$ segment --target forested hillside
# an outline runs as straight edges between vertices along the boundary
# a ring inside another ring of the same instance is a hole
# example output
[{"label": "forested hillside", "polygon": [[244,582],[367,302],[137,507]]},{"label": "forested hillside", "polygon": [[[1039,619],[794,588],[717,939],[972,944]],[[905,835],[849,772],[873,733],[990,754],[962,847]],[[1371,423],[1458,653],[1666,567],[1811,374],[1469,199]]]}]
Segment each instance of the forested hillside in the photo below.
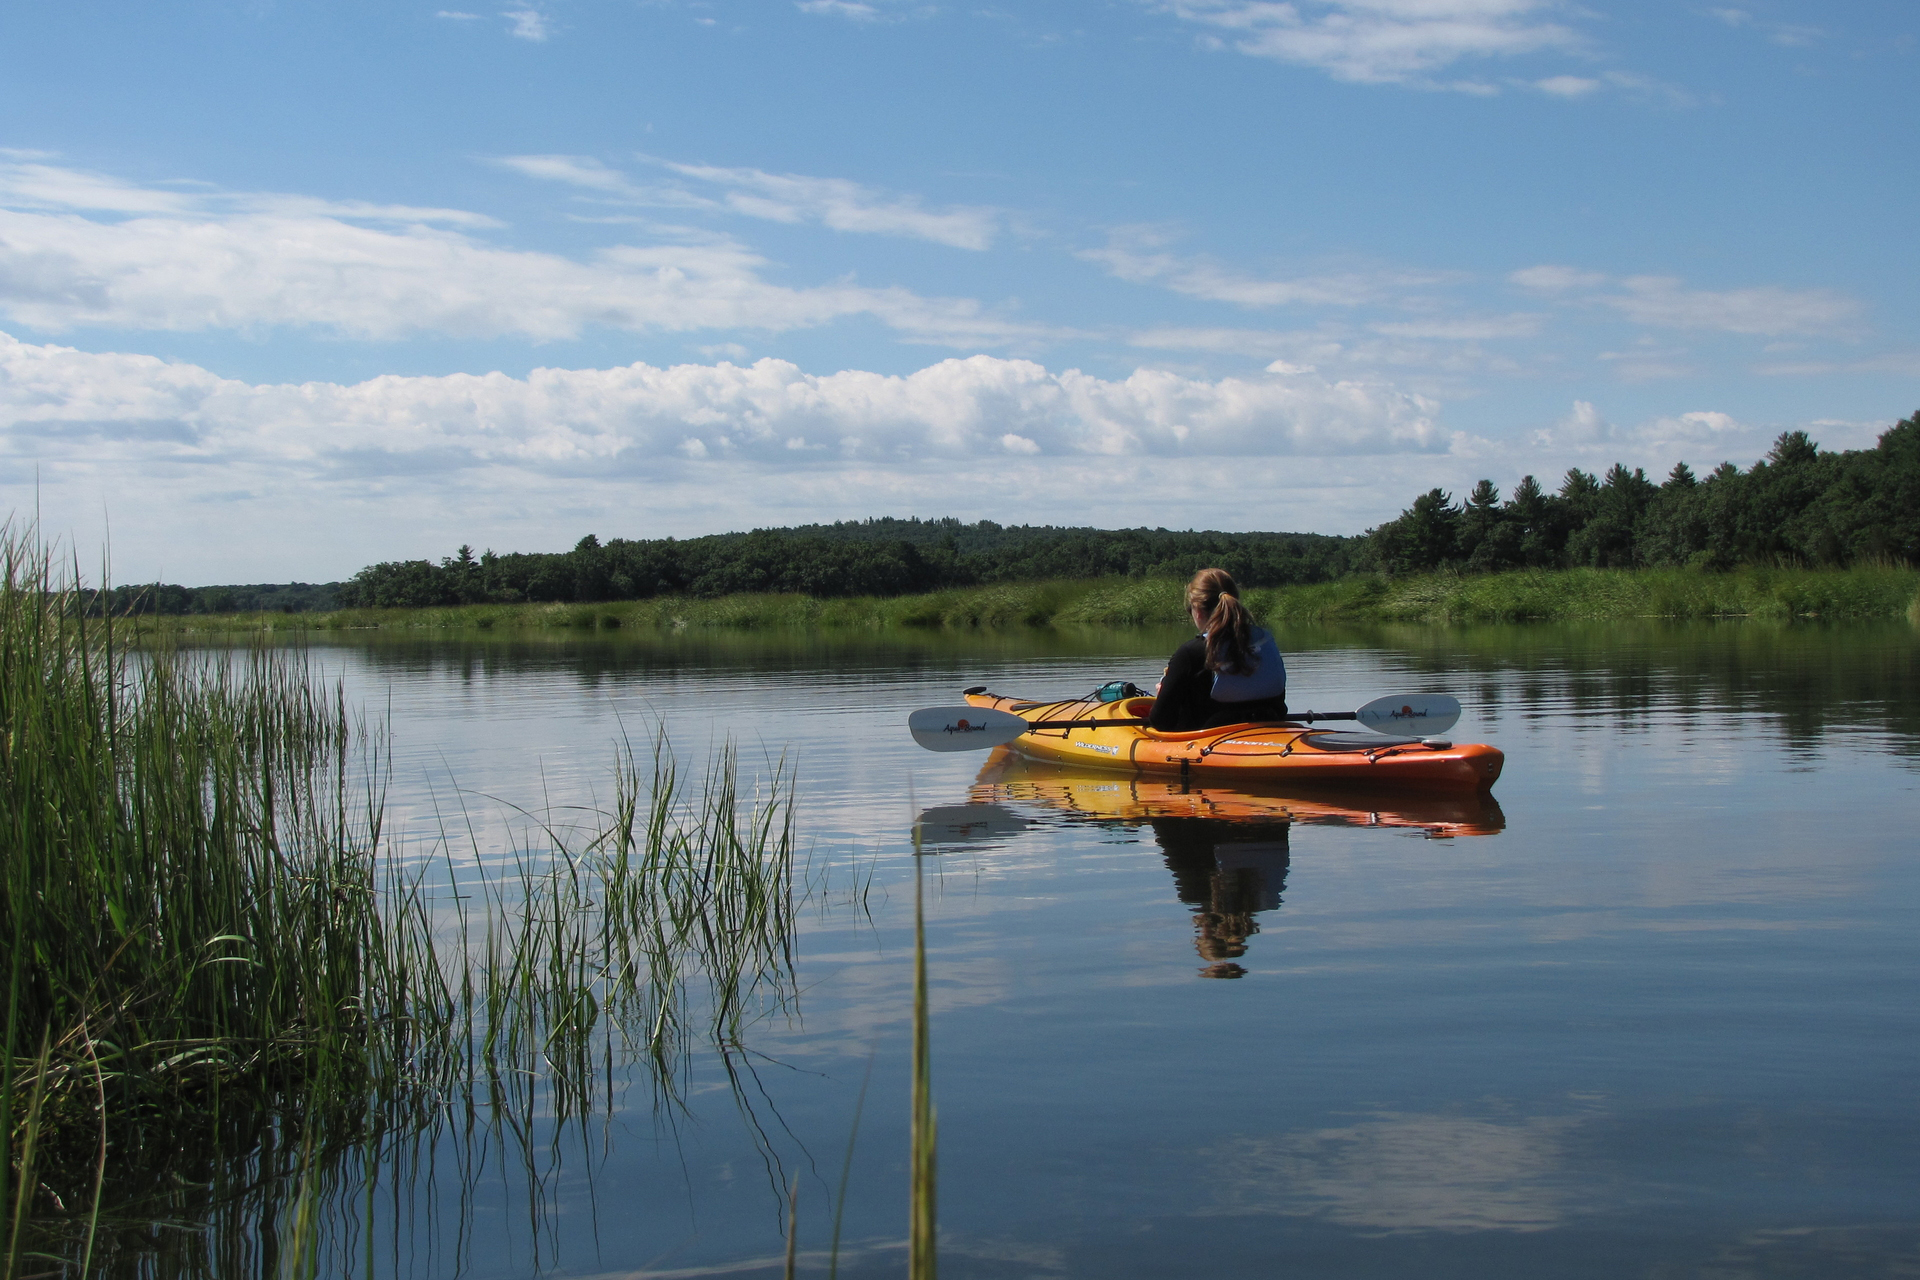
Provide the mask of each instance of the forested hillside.
[{"label": "forested hillside", "polygon": [[887,519],[679,540],[600,540],[590,535],[566,553],[474,554],[469,546],[442,560],[389,562],[367,567],[340,589],[346,607],[432,606],[482,602],[609,601],[672,595],[710,597],[747,592],[797,593],[823,598],[897,595],[980,584],[1062,578],[1184,576],[1207,564],[1224,564],[1250,585],[1287,585],[1326,581],[1350,572],[1360,539],[1307,534],[1184,532],[1040,527]]},{"label": "forested hillside", "polygon": [[1548,494],[1528,475],[1506,500],[1484,479],[1460,505],[1438,488],[1420,497],[1398,518],[1371,531],[1358,560],[1363,567],[1398,575],[1448,568],[1482,572],[1522,567],[1593,567],[1690,566],[1709,569],[1773,563],[1839,567],[1861,562],[1920,564],[1920,413],[1887,430],[1873,449],[1823,453],[1803,430],[1781,434],[1766,458],[1745,471],[1725,462],[1701,479],[1683,461],[1657,486],[1640,470],[1615,464],[1602,479],[1577,469],[1568,472],[1557,493]]},{"label": "forested hillside", "polygon": [[103,603],[117,614],[152,614],[175,615],[267,612],[297,613],[332,610],[339,607],[341,583],[319,584],[297,583],[188,587],[172,584],[123,585],[109,591],[105,603],[90,595],[97,610]]}]

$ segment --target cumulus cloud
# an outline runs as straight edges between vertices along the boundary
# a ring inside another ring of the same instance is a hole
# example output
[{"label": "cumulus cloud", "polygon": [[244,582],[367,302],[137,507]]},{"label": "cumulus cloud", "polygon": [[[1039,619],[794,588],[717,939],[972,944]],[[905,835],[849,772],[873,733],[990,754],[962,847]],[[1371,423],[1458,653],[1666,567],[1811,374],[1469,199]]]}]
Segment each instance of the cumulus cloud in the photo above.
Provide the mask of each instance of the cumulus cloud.
[{"label": "cumulus cloud", "polygon": [[[1670,413],[1623,432],[1590,405],[1579,405],[1541,439],[1489,441],[1443,430],[1434,404],[1381,381],[1339,380],[1281,361],[1256,376],[1213,380],[1148,369],[1117,379],[985,356],[942,361],[902,377],[855,370],[815,376],[784,362],[537,370],[528,375],[387,376],[355,384],[259,385],[139,354],[94,353],[0,336],[0,485],[16,510],[41,509],[51,532],[82,531],[81,559],[97,563],[101,511],[112,514],[117,571],[126,579],[203,582],[332,580],[375,560],[446,554],[462,542],[523,550],[569,546],[585,532],[624,537],[679,535],[884,513],[1021,520],[1044,508],[1056,521],[1113,524],[1116,509],[1150,525],[1357,532],[1393,515],[1408,494],[1437,485],[1461,492],[1484,474],[1508,486],[1524,471],[1552,477],[1571,464],[1599,470],[1619,458],[1657,474],[1681,455],[1700,465],[1759,456],[1785,423],[1746,426],[1712,408]],[[1821,434],[1829,448],[1872,442],[1866,428]]]},{"label": "cumulus cloud", "polygon": [[1575,50],[1584,43],[1578,32],[1547,17],[1562,7],[1549,0],[1176,0],[1164,7],[1181,18],[1200,25],[1242,53],[1322,69],[1341,81],[1377,84],[1413,84],[1481,92],[1494,91],[1491,85],[1469,80],[1440,86],[1430,76],[1462,60]]},{"label": "cumulus cloud", "polygon": [[1616,430],[1591,401],[1575,400],[1570,412],[1547,427],[1534,430],[1528,435],[1528,442],[1532,449],[1550,451],[1596,445],[1613,440]]},{"label": "cumulus cloud", "polygon": [[1156,284],[1191,297],[1246,306],[1312,305],[1346,307],[1403,299],[1408,290],[1459,281],[1462,277],[1453,273],[1410,270],[1354,271],[1281,279],[1255,277],[1227,269],[1205,258],[1176,255],[1165,248],[1172,237],[1156,228],[1130,227],[1111,230],[1107,247],[1078,251],[1078,257],[1101,266],[1111,275],[1131,283]]},{"label": "cumulus cloud", "polygon": [[505,156],[499,163],[531,177],[579,186],[601,196],[635,204],[720,210],[788,224],[815,223],[839,231],[910,237],[970,250],[989,249],[997,232],[999,216],[993,209],[975,207],[926,209],[916,197],[891,194],[844,179],[795,174],[776,174],[753,168],[710,166],[651,160],[654,164],[707,190],[693,190],[675,183],[640,183],[592,158],[558,155]]},{"label": "cumulus cloud", "polygon": [[604,248],[589,261],[497,246],[472,234],[496,225],[484,216],[463,211],[321,201],[303,197],[141,186],[32,161],[0,165],[0,314],[54,333],[80,326],[175,330],[311,327],[368,339],[428,333],[470,337],[513,335],[540,340],[572,337],[591,327],[676,331],[716,328],[792,329],[867,314],[914,338],[978,346],[1043,332],[997,319],[971,299],[926,299],[902,288],[866,288],[848,280],[800,288],[771,285],[760,276],[766,260],[730,238],[658,229],[653,242]]},{"label": "cumulus cloud", "polygon": [[673,455],[787,465],[797,460],[895,462],[984,457],[1004,453],[1113,458],[1332,455],[1444,450],[1447,439],[1434,422],[1436,405],[1385,385],[1334,381],[1283,368],[1259,377],[1205,381],[1144,368],[1118,380],[986,356],[941,361],[904,377],[854,370],[814,376],[787,362],[538,371],[520,379],[501,374],[377,378],[360,384],[252,385],[144,355],[100,354],[0,337],[0,428],[14,458],[116,455],[195,465],[264,464],[319,475],[390,475],[505,465],[547,475],[652,475]]},{"label": "cumulus cloud", "polygon": [[1572,465],[1598,473],[1617,461],[1642,468],[1657,478],[1674,463],[1685,459],[1702,471],[1728,460],[1744,466],[1763,456],[1780,431],[1797,427],[1813,430],[1826,448],[1839,449],[1868,447],[1888,425],[1885,421],[1850,422],[1834,420],[1796,421],[1751,421],[1718,409],[1699,409],[1655,414],[1630,426],[1613,424],[1592,402],[1575,401],[1570,412],[1547,427],[1531,432],[1524,448],[1506,447],[1496,456],[1510,470],[1525,467],[1544,477]]},{"label": "cumulus cloud", "polygon": [[1722,411],[1701,410],[1655,418],[1641,425],[1634,433],[1637,439],[1650,443],[1672,445],[1716,442],[1750,432],[1751,428]]}]

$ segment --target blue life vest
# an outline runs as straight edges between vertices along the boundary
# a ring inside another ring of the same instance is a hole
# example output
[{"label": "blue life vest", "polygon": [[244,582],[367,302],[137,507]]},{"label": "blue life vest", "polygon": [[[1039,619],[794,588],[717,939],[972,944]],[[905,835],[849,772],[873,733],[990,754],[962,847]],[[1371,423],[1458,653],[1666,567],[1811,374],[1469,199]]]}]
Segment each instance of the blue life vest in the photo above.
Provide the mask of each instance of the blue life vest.
[{"label": "blue life vest", "polygon": [[1217,702],[1244,702],[1284,696],[1286,689],[1286,673],[1284,663],[1273,634],[1262,628],[1253,628],[1250,637],[1254,669],[1251,675],[1237,675],[1216,671],[1210,697]]}]

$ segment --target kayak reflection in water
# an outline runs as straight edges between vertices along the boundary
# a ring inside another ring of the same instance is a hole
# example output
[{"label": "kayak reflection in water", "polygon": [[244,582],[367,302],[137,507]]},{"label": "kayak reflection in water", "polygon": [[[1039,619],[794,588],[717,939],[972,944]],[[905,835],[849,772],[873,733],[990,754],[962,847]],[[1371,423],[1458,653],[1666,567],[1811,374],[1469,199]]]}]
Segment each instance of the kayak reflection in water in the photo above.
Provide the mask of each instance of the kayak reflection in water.
[{"label": "kayak reflection in water", "polygon": [[1255,914],[1280,907],[1289,864],[1288,821],[1235,822],[1203,817],[1153,817],[1150,824],[1174,879],[1178,899],[1193,908],[1196,950],[1208,964],[1199,971],[1202,978],[1242,978],[1248,971],[1235,961],[1246,953],[1247,939],[1260,930]]},{"label": "kayak reflection in water", "polygon": [[1216,779],[1196,783],[1162,775],[1131,774],[1025,758],[1004,745],[988,756],[964,804],[933,807],[921,813],[916,828],[926,852],[981,850],[1016,843],[1050,815],[1137,831],[1149,825],[1175,883],[1176,896],[1192,915],[1195,947],[1206,964],[1202,977],[1237,978],[1248,972],[1238,963],[1258,929],[1257,914],[1279,908],[1289,868],[1289,834],[1294,825],[1415,833],[1438,839],[1496,835],[1507,825],[1497,802],[1486,792],[1409,792],[1403,789],[1262,787]]}]

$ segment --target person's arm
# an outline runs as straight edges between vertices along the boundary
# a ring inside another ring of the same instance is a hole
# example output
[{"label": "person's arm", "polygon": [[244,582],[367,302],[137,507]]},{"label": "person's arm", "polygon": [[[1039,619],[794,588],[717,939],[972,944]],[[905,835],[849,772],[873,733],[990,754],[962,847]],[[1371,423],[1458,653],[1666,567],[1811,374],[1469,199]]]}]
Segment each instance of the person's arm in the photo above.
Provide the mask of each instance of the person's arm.
[{"label": "person's arm", "polygon": [[1149,727],[1162,731],[1176,731],[1192,705],[1205,698],[1211,689],[1211,673],[1206,670],[1204,639],[1197,637],[1176,650],[1169,661],[1149,718]]}]

